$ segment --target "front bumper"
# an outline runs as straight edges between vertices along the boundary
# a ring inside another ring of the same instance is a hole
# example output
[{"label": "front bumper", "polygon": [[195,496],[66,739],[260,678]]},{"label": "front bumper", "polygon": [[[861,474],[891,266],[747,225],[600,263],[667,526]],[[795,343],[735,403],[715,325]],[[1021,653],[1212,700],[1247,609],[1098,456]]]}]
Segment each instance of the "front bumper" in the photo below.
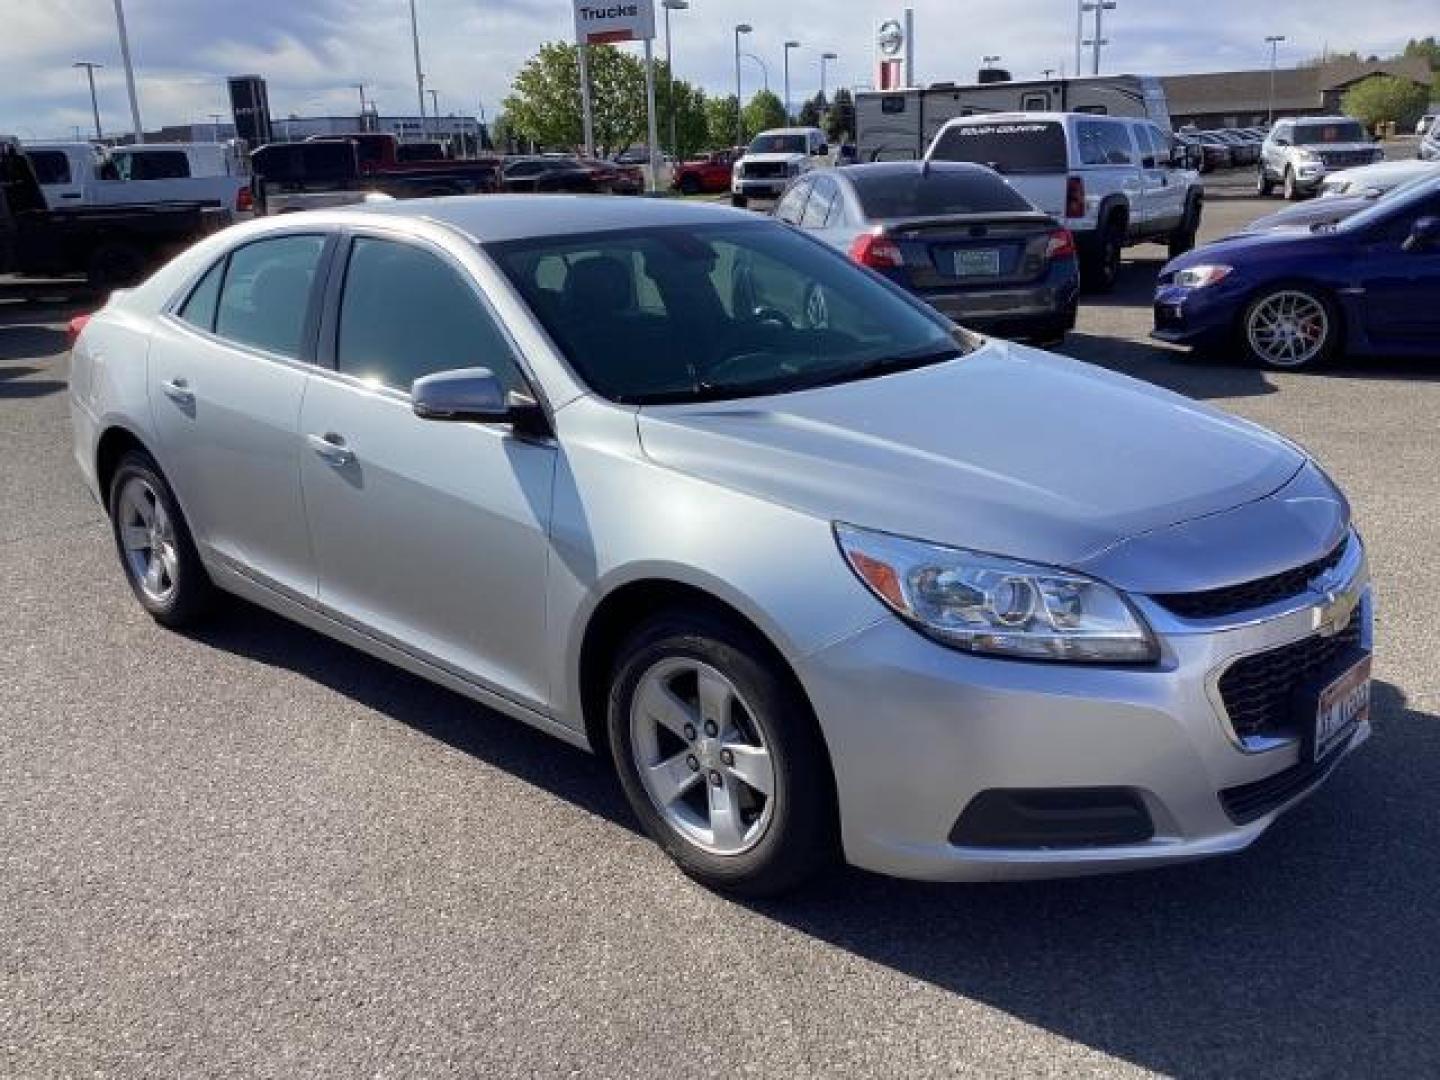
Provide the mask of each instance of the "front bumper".
[{"label": "front bumper", "polygon": [[1235,334],[1240,313],[1245,302],[1246,286],[1234,274],[1221,283],[1203,288],[1194,288],[1163,284],[1157,287],[1153,305],[1154,328],[1151,337],[1167,343],[1198,348],[1219,347],[1230,343]]},{"label": "front bumper", "polygon": [[917,296],[952,320],[973,330],[1006,338],[1045,341],[1055,341],[1075,326],[1079,293],[1079,274],[1072,262],[1053,269],[1040,282],[990,288],[962,288],[946,287],[913,290]]},{"label": "front bumper", "polygon": [[775,178],[737,178],[732,180],[732,194],[755,198],[776,199],[781,195],[793,177],[779,177]]},{"label": "front bumper", "polygon": [[[1300,737],[1251,742],[1235,736],[1217,688],[1220,675],[1238,659],[1315,635],[1317,607],[1298,604],[1262,619],[1217,629],[1179,619],[1144,597],[1135,599],[1161,639],[1163,657],[1159,665],[1130,668],[1035,663],[977,657],[938,645],[887,615],[868,628],[804,659],[798,670],[820,718],[837,780],[845,857],[859,867],[897,876],[931,880],[976,881],[1069,876],[1152,867],[1242,850],[1323,781],[1371,733],[1366,720],[1318,767],[1309,766]],[[1065,847],[964,846],[950,839],[962,815],[978,795],[998,791],[1126,790],[1140,801],[1154,829],[1147,840]],[[1343,594],[1360,614],[1364,649],[1372,647],[1370,580],[1362,556]],[[1225,808],[1235,793],[1268,789],[1277,793],[1261,812],[1238,821]]]}]

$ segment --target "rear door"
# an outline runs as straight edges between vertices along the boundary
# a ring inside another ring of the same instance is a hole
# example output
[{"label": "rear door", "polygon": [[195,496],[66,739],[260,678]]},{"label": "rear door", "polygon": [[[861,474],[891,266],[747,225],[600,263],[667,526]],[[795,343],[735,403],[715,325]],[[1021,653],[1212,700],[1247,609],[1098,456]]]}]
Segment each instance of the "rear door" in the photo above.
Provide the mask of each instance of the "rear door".
[{"label": "rear door", "polygon": [[315,346],[320,289],[333,239],[319,230],[267,237],[242,246],[211,267],[176,308],[162,319],[153,338],[148,363],[149,399],[166,469],[197,539],[230,564],[280,591],[303,597],[315,596],[316,581],[300,488],[299,414]]},{"label": "rear door", "polygon": [[26,152],[49,207],[54,209],[82,205],[85,174],[83,166],[74,153],[62,148],[29,149]]},{"label": "rear door", "polygon": [[1152,234],[1166,233],[1178,225],[1184,210],[1185,188],[1173,176],[1174,170],[1170,163],[1171,149],[1170,138],[1153,124],[1144,123],[1133,126],[1134,135],[1139,151],[1145,210],[1146,231]]},{"label": "rear door", "polygon": [[945,127],[936,138],[927,155],[931,160],[968,162],[988,166],[1005,177],[1011,185],[1042,211],[1057,217],[1064,217],[1069,164],[1065,130],[1060,121],[1009,117],[958,122]]}]

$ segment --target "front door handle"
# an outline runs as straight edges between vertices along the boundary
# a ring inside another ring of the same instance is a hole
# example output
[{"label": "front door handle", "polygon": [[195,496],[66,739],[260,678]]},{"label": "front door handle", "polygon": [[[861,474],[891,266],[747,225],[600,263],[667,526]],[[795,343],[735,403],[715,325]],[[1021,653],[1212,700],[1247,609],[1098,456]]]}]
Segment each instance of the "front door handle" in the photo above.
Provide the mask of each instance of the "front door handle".
[{"label": "front door handle", "polygon": [[332,465],[339,467],[347,465],[355,460],[355,453],[347,447],[342,436],[332,432],[324,435],[310,434],[306,436],[307,443],[318,455]]},{"label": "front door handle", "polygon": [[195,402],[195,394],[189,387],[188,381],[183,378],[177,378],[161,383],[162,392],[173,401],[183,406],[192,406]]}]

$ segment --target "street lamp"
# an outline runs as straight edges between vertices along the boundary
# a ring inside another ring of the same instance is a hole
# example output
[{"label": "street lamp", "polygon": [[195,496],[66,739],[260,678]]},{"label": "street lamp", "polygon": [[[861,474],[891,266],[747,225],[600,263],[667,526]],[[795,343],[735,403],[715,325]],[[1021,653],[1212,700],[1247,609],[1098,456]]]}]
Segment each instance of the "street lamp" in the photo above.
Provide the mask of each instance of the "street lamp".
[{"label": "street lamp", "polygon": [[665,11],[665,27],[666,61],[668,91],[670,140],[671,152],[678,160],[680,156],[677,135],[677,109],[674,94],[675,81],[672,63],[671,11],[683,11],[689,9],[689,0],[663,0],[662,5]]},{"label": "street lamp", "polygon": [[1082,17],[1084,12],[1095,12],[1095,29],[1093,38],[1082,43],[1093,48],[1092,75],[1098,76],[1100,72],[1101,49],[1110,43],[1103,36],[1103,15],[1105,11],[1114,11],[1117,6],[1115,0],[1082,0],[1081,7]]},{"label": "street lamp", "polygon": [[114,7],[123,66],[125,73],[135,141],[138,145],[144,141],[143,126],[141,121],[135,80],[123,8],[123,0],[114,0]]},{"label": "street lamp", "polygon": [[820,85],[820,91],[821,99],[828,104],[828,99],[826,95],[827,81],[827,62],[838,59],[838,53],[827,51],[821,53],[820,62],[820,72],[821,76]]},{"label": "street lamp", "polygon": [[89,61],[77,61],[72,64],[72,68],[84,68],[86,71],[92,103],[92,110],[95,127],[95,136],[97,140],[102,140],[103,136],[98,109],[98,102],[94,80],[94,70],[103,67],[101,63]]},{"label": "street lamp", "polygon": [[756,63],[762,70],[763,89],[767,92],[771,89],[768,79],[768,66],[762,58],[756,54],[749,52],[742,53],[743,58],[748,59]]},{"label": "street lamp", "polygon": [[1283,35],[1270,35],[1265,38],[1266,43],[1271,46],[1271,57],[1269,83],[1269,90],[1267,114],[1269,123],[1273,126],[1274,120],[1275,79],[1278,51],[1278,44],[1288,39]]},{"label": "street lamp", "polygon": [[421,61],[421,56],[415,0],[409,0],[409,10],[412,33],[415,72],[417,83],[417,91],[419,104],[421,136],[424,137],[426,126],[425,91],[424,78]]},{"label": "street lamp", "polygon": [[734,28],[734,56],[736,87],[737,110],[736,147],[745,145],[743,119],[741,56],[740,41],[741,35],[747,35],[753,32],[753,27],[747,23],[739,23]]},{"label": "street lamp", "polygon": [[790,73],[789,54],[790,50],[801,47],[801,41],[785,41],[784,46],[784,88],[786,120],[787,124],[791,122],[793,118],[790,82]]}]

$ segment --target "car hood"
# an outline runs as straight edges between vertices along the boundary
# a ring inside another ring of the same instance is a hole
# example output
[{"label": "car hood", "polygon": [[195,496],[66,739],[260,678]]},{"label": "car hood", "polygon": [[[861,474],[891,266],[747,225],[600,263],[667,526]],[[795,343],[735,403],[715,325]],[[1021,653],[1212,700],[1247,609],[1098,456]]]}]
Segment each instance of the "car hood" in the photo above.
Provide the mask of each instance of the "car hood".
[{"label": "car hood", "polygon": [[1341,170],[1329,174],[1326,179],[1327,184],[1339,181],[1359,185],[1372,184],[1388,188],[1404,183],[1413,178],[1425,175],[1440,175],[1440,169],[1435,164],[1417,160],[1389,161]]},{"label": "car hood", "polygon": [[[995,341],[968,356],[928,368],[810,391],[715,404],[641,408],[637,422],[644,451],[655,463],[824,518],[991,553],[1081,569],[1124,542],[1264,499],[1288,483],[1305,466],[1305,456],[1289,443],[1251,424],[1152,386],[1077,361]],[[1121,587],[1150,592],[1175,587],[1162,557],[1152,552],[1144,579],[1127,577],[1123,565],[1108,565],[1107,580]]]},{"label": "car hood", "polygon": [[1242,230],[1241,234],[1251,234],[1279,230],[1307,230],[1317,222],[1334,223],[1373,205],[1375,200],[1367,196],[1335,195],[1291,206],[1253,221]]}]

